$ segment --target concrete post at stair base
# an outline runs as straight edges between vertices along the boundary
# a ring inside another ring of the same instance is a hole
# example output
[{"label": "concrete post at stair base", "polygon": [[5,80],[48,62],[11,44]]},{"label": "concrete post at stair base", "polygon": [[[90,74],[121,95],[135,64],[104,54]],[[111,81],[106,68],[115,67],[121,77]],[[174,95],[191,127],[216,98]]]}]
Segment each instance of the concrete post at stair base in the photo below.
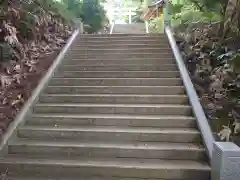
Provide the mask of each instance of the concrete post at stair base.
[{"label": "concrete post at stair base", "polygon": [[164,0],[165,4],[165,9],[164,16],[165,14],[164,19],[164,26],[169,26],[169,0]]},{"label": "concrete post at stair base", "polygon": [[83,23],[82,23],[80,18],[76,18],[75,21],[75,28],[79,29],[80,33],[83,33],[84,30]]},{"label": "concrete post at stair base", "polygon": [[229,142],[215,142],[213,146],[213,150],[211,168],[212,169],[211,176],[211,180],[240,180],[240,147],[239,147],[233,143]]}]

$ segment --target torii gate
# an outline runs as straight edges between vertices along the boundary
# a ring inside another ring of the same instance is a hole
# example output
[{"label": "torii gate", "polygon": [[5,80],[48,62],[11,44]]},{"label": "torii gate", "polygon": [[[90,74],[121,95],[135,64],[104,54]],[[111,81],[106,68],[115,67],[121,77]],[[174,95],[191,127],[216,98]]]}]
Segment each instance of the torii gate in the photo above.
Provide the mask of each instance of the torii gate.
[{"label": "torii gate", "polygon": [[118,8],[114,8],[110,10],[110,12],[109,10],[107,14],[109,17],[110,23],[112,23],[115,19],[115,17],[121,15],[119,16],[123,16],[127,15],[128,17],[128,23],[131,24],[132,22],[132,16],[135,15],[136,15],[136,9],[132,8],[128,8],[120,9],[122,8],[116,9]]}]

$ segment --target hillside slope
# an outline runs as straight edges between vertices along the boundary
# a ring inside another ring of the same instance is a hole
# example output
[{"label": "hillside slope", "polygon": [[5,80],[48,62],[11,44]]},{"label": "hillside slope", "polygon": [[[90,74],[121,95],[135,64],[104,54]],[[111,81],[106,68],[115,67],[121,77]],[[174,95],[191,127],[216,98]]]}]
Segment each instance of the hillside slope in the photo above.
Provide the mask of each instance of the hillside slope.
[{"label": "hillside slope", "polygon": [[14,118],[28,98],[31,94],[32,90],[36,87],[39,81],[53,61],[71,34],[73,30],[71,24],[58,13],[57,4],[53,4],[52,6],[47,6],[51,0],[48,1],[44,0],[40,1],[36,0],[9,0],[7,1],[3,1],[0,5],[0,12],[1,16],[0,23],[0,135],[4,133],[9,124],[14,120]]}]

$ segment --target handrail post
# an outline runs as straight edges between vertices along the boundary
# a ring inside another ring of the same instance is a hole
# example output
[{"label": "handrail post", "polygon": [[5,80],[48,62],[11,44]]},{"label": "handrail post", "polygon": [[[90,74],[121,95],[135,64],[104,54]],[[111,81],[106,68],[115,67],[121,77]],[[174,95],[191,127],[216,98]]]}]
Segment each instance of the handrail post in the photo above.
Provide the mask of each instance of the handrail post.
[{"label": "handrail post", "polygon": [[128,12],[129,24],[131,24],[131,10],[129,8]]},{"label": "handrail post", "polygon": [[169,25],[169,0],[164,0],[165,2],[165,7],[164,20],[164,27],[170,26]]},{"label": "handrail post", "polygon": [[231,142],[214,142],[213,151],[213,156],[211,162],[211,179],[214,180],[239,180],[240,178],[240,168],[239,170],[240,164],[240,148],[235,144]]},{"label": "handrail post", "polygon": [[149,32],[149,22],[147,21],[145,21],[145,26],[147,35]]},{"label": "handrail post", "polygon": [[75,21],[75,28],[78,29],[79,29],[79,33],[82,34],[84,33],[84,26],[82,20],[80,18],[76,18]]}]

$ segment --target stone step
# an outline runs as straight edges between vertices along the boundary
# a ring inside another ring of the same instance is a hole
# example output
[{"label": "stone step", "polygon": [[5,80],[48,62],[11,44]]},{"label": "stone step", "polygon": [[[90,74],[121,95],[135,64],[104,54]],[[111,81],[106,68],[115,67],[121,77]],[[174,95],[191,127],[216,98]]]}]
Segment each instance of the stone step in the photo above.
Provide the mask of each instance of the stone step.
[{"label": "stone step", "polygon": [[129,34],[82,34],[79,36],[83,36],[81,35],[86,36],[94,37],[97,36],[112,36],[110,37],[118,36],[120,37],[125,36],[129,37],[130,36],[147,36],[147,37],[151,36],[151,37],[153,36],[155,36],[153,37],[158,36],[163,38],[167,36],[163,33],[153,33],[149,34],[151,33],[148,34],[144,33],[144,34],[130,33],[132,34],[127,33]]},{"label": "stone step", "polygon": [[95,49],[91,48],[83,48],[71,49],[71,52],[74,53],[85,54],[83,53],[104,54],[119,53],[117,54],[124,53],[140,53],[140,54],[152,52],[150,53],[157,53],[168,54],[166,53],[172,54],[172,52],[170,48],[160,49],[162,48],[121,48],[111,47],[113,48],[105,49],[99,48]]},{"label": "stone step", "polygon": [[204,180],[210,179],[210,170],[209,165],[203,162],[194,161],[172,160],[167,160],[139,159],[117,158],[106,159],[96,158],[82,158],[76,159],[66,158],[68,159],[62,157],[57,159],[51,158],[46,159],[42,158],[42,159],[28,157],[24,158],[19,156],[15,156],[11,155],[0,160],[1,166],[0,170],[4,173],[6,169],[9,169],[9,174],[16,174],[19,176],[26,174],[31,175],[35,174],[49,176],[60,177],[69,176],[73,177],[90,176],[109,176],[123,178],[127,177],[136,178],[140,178],[147,179],[152,178],[174,180],[172,179],[187,180]]},{"label": "stone step", "polygon": [[120,34],[118,33],[125,34],[132,34],[130,33],[139,34],[146,34],[146,29],[145,24],[140,25],[142,26],[137,25],[137,26],[134,24],[116,24],[113,26],[112,33],[113,34]]},{"label": "stone step", "polygon": [[127,37],[90,37],[78,36],[80,37],[76,38],[76,42],[81,43],[85,43],[94,41],[103,42],[116,42],[116,46],[117,44],[117,42],[132,42],[139,41],[137,42],[145,41],[149,41],[151,45],[151,42],[168,42],[170,41],[166,38],[152,37],[143,37],[139,36]]},{"label": "stone step", "polygon": [[154,62],[162,62],[160,63],[170,62],[167,64],[176,64],[176,62],[174,58],[172,57],[168,57],[164,58],[160,57],[134,57],[122,58],[117,56],[113,57],[95,57],[86,59],[84,58],[73,57],[69,54],[67,55],[66,55],[63,61],[65,64],[68,61],[76,61],[76,60],[85,62],[86,61],[98,61],[103,62],[107,61],[115,63],[118,63],[118,61],[122,61],[131,64],[137,64],[135,63],[142,64],[146,64],[146,62],[152,64]]},{"label": "stone step", "polygon": [[168,39],[166,35],[160,36],[162,35],[150,35],[152,36],[146,35],[136,35],[138,34],[129,36],[124,35],[126,36],[119,34],[114,34],[110,36],[102,36],[104,35],[98,36],[81,35],[79,36],[75,39],[80,41],[89,40],[104,40],[102,41],[106,40],[110,41],[121,40],[151,40],[168,41]]},{"label": "stone step", "polygon": [[[117,53],[107,53],[99,55],[98,53],[80,53],[76,52],[65,56],[65,59],[68,59],[69,61],[74,60],[87,60],[91,59],[100,60],[122,60],[137,59],[141,59],[139,58],[146,59],[159,59],[164,61],[164,59],[174,59],[174,56],[170,54],[161,54],[157,53],[147,54],[142,54],[124,53],[119,54]],[[175,60],[173,64],[177,64],[175,62]],[[149,63],[144,63],[147,64]]]},{"label": "stone step", "polygon": [[121,142],[150,142],[187,143],[199,143],[201,135],[199,131],[194,128],[158,128],[148,127],[150,128],[142,127],[122,127],[100,126],[76,126],[70,125],[64,126],[60,125],[50,126],[39,126],[41,125],[35,126],[26,125],[18,128],[18,138],[27,138],[33,140],[49,140],[49,138],[57,140],[65,140],[92,141]]},{"label": "stone step", "polygon": [[173,63],[168,63],[171,64],[176,64],[176,62],[174,58],[172,57],[168,57],[164,58],[160,57],[130,57],[123,59],[122,58],[117,56],[116,58],[116,56],[112,58],[102,57],[95,57],[86,59],[82,59],[75,57],[71,57],[71,55],[69,54],[67,54],[64,59],[65,59],[64,62],[67,61],[77,60],[86,61],[98,60],[99,61],[112,61],[116,62],[118,61],[135,62],[139,61],[139,62],[143,61],[144,62],[152,62],[150,61],[157,62],[155,61],[160,62],[158,61],[162,62],[166,61],[168,62],[169,60],[169,62],[173,61]]},{"label": "stone step", "polygon": [[144,85],[147,86],[178,86],[183,84],[182,80],[179,78],[52,78],[49,83],[50,86],[69,86],[67,85],[74,86],[95,86],[99,85],[114,86],[125,86],[123,85],[130,86]]},{"label": "stone step", "polygon": [[[101,60],[111,60],[116,58],[116,60],[119,59],[123,60],[127,60],[131,58],[134,59],[144,58],[153,59],[153,58],[158,59],[167,59],[165,58],[171,59],[169,58],[173,59],[174,58],[173,55],[169,54],[155,54],[157,53],[150,54],[138,54],[124,53],[120,54],[116,53],[106,54],[100,54],[102,55],[90,53],[86,54],[74,53],[67,56],[65,56],[65,59],[71,60],[74,59],[79,59],[86,60],[90,59]],[[175,62],[174,63],[175,65]]]},{"label": "stone step", "polygon": [[205,151],[203,147],[199,145],[188,143],[151,143],[153,142],[145,143],[121,143],[109,142],[79,141],[58,141],[54,140],[44,141],[37,141],[21,139],[16,139],[18,140],[9,144],[8,153],[11,154],[21,154],[22,156],[29,155],[36,157],[46,157],[44,158],[53,157],[91,157],[114,158],[136,158],[157,159],[180,160],[205,160]]},{"label": "stone step", "polygon": [[166,34],[160,33],[143,34],[139,34],[135,33],[137,34],[80,34],[77,38],[81,39],[82,38],[111,38],[109,39],[114,38],[126,38],[135,37],[139,37],[146,38],[144,37],[150,38],[152,37],[164,39],[164,38],[168,39],[167,38]]},{"label": "stone step", "polygon": [[[120,48],[142,48],[146,47],[146,42],[145,44],[137,43],[118,44],[114,44],[116,45],[114,46],[109,43],[105,44],[96,43],[98,44],[88,44],[90,43],[83,45],[85,44],[79,43],[81,44],[77,44],[74,46],[70,47],[70,50],[80,49],[84,49],[88,48],[89,49],[93,48],[94,49],[98,48],[103,49]],[[161,43],[154,43],[150,44],[147,44],[147,47],[150,48],[158,48],[159,50],[162,49],[168,49],[171,47],[167,44],[168,45]]]},{"label": "stone step", "polygon": [[[18,177],[18,175],[14,176],[10,176],[8,175],[6,176],[7,180],[145,180],[141,178],[133,178],[111,177],[105,177],[107,176],[101,177],[93,177],[95,176],[87,177],[79,176],[74,178],[74,177],[69,176],[61,177],[52,177],[40,175],[42,176],[40,177],[39,178],[37,174],[33,175],[21,175],[21,177]],[[148,180],[165,180],[163,179],[149,179],[148,177]],[[173,179],[176,180],[180,180],[178,179]]]},{"label": "stone step", "polygon": [[[57,71],[59,72],[55,73],[54,77],[63,78],[82,78],[80,77],[89,78],[180,78],[180,74],[179,71]],[[81,64],[80,61],[79,64]]]},{"label": "stone step", "polygon": [[39,102],[44,103],[102,103],[104,104],[109,103],[130,104],[188,104],[188,97],[185,95],[136,95],[116,94],[65,94],[42,94],[39,99]]},{"label": "stone step", "polygon": [[84,66],[88,65],[95,65],[93,66],[100,65],[104,65],[106,66],[111,65],[109,66],[118,65],[128,65],[132,66],[135,65],[137,66],[144,65],[142,66],[146,65],[151,66],[149,65],[155,66],[153,65],[157,66],[165,64],[167,65],[171,64],[175,64],[175,60],[173,58],[159,59],[148,59],[138,60],[114,59],[96,59],[98,58],[92,59],[85,59],[73,58],[75,59],[69,57],[69,59],[63,61],[63,64],[66,65],[80,65]]},{"label": "stone step", "polygon": [[174,64],[165,64],[161,65],[147,64],[127,64],[109,65],[81,65],[78,64],[74,65],[61,65],[58,70],[61,72],[62,71],[178,71],[178,67]]},{"label": "stone step", "polygon": [[76,57],[80,59],[83,58],[87,58],[102,57],[111,57],[111,59],[115,57],[121,58],[138,57],[155,58],[160,58],[158,57],[165,58],[172,58],[174,57],[172,53],[164,52],[141,52],[143,53],[137,52],[130,52],[132,51],[126,52],[118,52],[120,51],[112,52],[107,52],[103,53],[95,52],[90,52],[84,51],[86,52],[77,51],[75,51],[71,53],[71,57],[74,58]]},{"label": "stone step", "polygon": [[98,114],[97,115],[89,114],[72,115],[66,114],[32,114],[26,118],[26,124],[31,125],[48,125],[52,126],[59,125],[67,125],[69,124],[79,126],[107,126],[130,127],[148,127],[171,128],[196,128],[196,121],[194,117],[188,116],[152,116],[122,115],[118,115],[104,114],[106,115]]},{"label": "stone step", "polygon": [[95,48],[87,48],[87,46],[84,46],[86,47],[81,49],[79,48],[71,48],[69,52],[74,53],[94,53],[99,55],[106,54],[119,54],[123,53],[134,54],[164,54],[173,54],[171,50],[171,48],[165,48],[153,47],[145,49],[143,48],[128,48],[124,46],[125,47],[117,47],[113,46],[109,48],[108,49],[99,47]]},{"label": "stone step", "polygon": [[102,61],[112,61],[116,63],[116,62],[121,61],[125,61],[129,63],[130,64],[136,64],[134,63],[138,61],[143,63],[137,63],[140,64],[152,64],[151,61],[160,62],[170,62],[167,64],[176,64],[176,62],[174,58],[172,57],[147,57],[141,56],[137,57],[131,56],[127,56],[123,58],[120,56],[110,56],[112,57],[104,56],[96,56],[90,57],[86,56],[80,57],[74,56],[70,54],[67,54],[64,58],[63,62],[65,63],[65,62],[74,60],[89,61],[95,60]]},{"label": "stone step", "polygon": [[[168,47],[170,47],[168,41],[162,41],[157,39],[153,40],[128,40],[130,39],[122,40],[116,40],[112,41],[106,40],[105,41],[93,39],[92,40],[88,39],[90,40],[84,41],[81,40],[74,42],[74,46],[75,44],[77,48],[79,46],[97,45],[106,46],[113,45],[110,47],[119,47],[121,45],[130,45],[135,44],[144,45],[145,47],[148,46],[156,45],[167,48]],[[74,47],[73,45],[72,47]]]},{"label": "stone step", "polygon": [[45,93],[54,94],[90,94],[88,93],[97,94],[149,94],[158,95],[156,94],[163,95],[176,95],[185,94],[185,87],[183,86],[95,86],[75,86],[71,85],[73,86],[48,86],[44,91]]},{"label": "stone step", "polygon": [[78,104],[77,103],[71,104],[66,104],[58,103],[60,104],[46,103],[42,103],[40,104],[36,104],[33,108],[33,112],[36,113],[45,113],[49,114],[50,113],[77,114],[115,114],[142,115],[172,115],[187,116],[192,115],[191,107],[188,105],[184,105],[162,104],[109,104],[88,104],[84,103]]}]

